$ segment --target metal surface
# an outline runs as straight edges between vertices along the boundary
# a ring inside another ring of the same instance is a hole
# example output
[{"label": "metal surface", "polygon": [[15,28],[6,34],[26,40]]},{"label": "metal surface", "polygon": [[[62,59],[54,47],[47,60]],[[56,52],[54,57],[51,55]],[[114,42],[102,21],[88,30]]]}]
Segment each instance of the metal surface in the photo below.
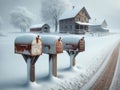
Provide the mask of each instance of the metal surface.
[{"label": "metal surface", "polygon": [[15,53],[21,54],[34,56],[39,55],[43,54],[42,53],[42,43],[40,38],[38,37],[40,36],[35,37],[37,36],[29,35],[24,35],[26,36],[21,36],[16,38],[15,43]]}]

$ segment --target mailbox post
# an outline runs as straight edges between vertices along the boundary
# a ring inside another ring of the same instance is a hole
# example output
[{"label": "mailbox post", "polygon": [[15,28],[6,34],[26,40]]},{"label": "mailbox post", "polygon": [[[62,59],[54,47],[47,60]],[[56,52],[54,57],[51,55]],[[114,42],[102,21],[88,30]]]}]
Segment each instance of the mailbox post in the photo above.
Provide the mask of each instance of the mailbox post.
[{"label": "mailbox post", "polygon": [[25,36],[20,36],[15,39],[15,53],[20,54],[22,55],[24,59],[27,64],[27,78],[28,82],[34,82],[35,80],[35,64],[37,60],[42,53],[42,43],[40,38],[39,37],[38,35],[36,38],[36,35],[23,35]]},{"label": "mailbox post", "polygon": [[83,52],[85,49],[85,42],[84,37],[81,38],[77,36],[62,36],[62,38],[64,50],[66,50],[68,54],[70,57],[70,68],[72,68],[75,64],[75,58],[78,54],[79,52]]},{"label": "mailbox post", "polygon": [[43,50],[42,48],[43,51],[42,52],[49,55],[49,76],[55,75],[53,76],[57,77],[57,54],[64,52],[63,51],[63,47],[62,43],[61,38],[57,36],[47,35],[41,35],[42,43]]}]

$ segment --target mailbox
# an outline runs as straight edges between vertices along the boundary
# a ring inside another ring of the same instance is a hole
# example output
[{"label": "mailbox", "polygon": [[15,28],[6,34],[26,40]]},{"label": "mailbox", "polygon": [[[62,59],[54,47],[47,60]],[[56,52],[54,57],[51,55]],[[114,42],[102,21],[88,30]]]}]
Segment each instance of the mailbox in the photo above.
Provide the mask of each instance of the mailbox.
[{"label": "mailbox", "polygon": [[62,53],[63,51],[63,47],[62,42],[60,37],[52,35],[41,35],[42,42],[42,46],[43,48],[42,52],[48,54],[53,54]]},{"label": "mailbox", "polygon": [[32,34],[33,35],[26,35],[20,36],[15,39],[15,53],[20,54],[22,55],[24,59],[27,64],[27,76],[28,84],[30,82],[34,82],[35,80],[35,64],[38,58],[42,53],[42,43],[40,37],[36,35]]},{"label": "mailbox", "polygon": [[76,51],[74,50],[81,52],[85,50],[85,42],[84,37],[81,38],[77,36],[67,35],[69,36],[62,36],[62,38],[63,46],[64,50],[68,51],[72,50],[70,51]]},{"label": "mailbox", "polygon": [[42,44],[43,50],[42,48],[42,52],[49,55],[49,75],[52,76],[52,75],[57,76],[57,54],[64,52],[63,51],[63,44],[61,40],[61,37],[53,35],[41,35]]},{"label": "mailbox", "polygon": [[42,53],[42,43],[40,38],[38,37],[40,36],[32,35],[26,35],[18,37],[15,39],[15,53],[21,54],[34,56],[39,55],[43,54]]},{"label": "mailbox", "polygon": [[75,63],[75,58],[79,52],[83,52],[85,49],[85,42],[84,37],[80,38],[79,36],[69,35],[67,36],[62,36],[63,47],[65,51],[67,51],[70,57],[70,67],[71,69],[73,65],[74,67]]}]

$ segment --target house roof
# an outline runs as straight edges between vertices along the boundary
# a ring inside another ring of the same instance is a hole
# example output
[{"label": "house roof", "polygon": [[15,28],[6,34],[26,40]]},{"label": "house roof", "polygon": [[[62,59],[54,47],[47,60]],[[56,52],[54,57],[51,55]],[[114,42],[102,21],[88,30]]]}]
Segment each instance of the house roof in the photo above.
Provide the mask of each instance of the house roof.
[{"label": "house roof", "polygon": [[82,25],[94,25],[91,23],[89,23],[77,21],[76,23]]},{"label": "house roof", "polygon": [[44,26],[44,25],[48,25],[49,26],[48,24],[36,24],[29,27],[32,28],[38,28],[39,27],[40,28]]},{"label": "house roof", "polygon": [[91,23],[93,25],[103,25],[101,24],[106,23],[107,26],[107,23],[105,19],[98,19],[100,20],[94,19],[92,19],[88,22]]},{"label": "house roof", "polygon": [[64,11],[66,12],[62,14],[60,18],[60,20],[64,19],[73,18],[83,9],[85,10],[88,17],[91,18],[87,11],[85,7],[84,6],[82,7],[75,7],[70,10],[66,11]]},{"label": "house roof", "polygon": [[41,27],[45,24],[36,24],[31,26],[29,27],[31,28]]}]

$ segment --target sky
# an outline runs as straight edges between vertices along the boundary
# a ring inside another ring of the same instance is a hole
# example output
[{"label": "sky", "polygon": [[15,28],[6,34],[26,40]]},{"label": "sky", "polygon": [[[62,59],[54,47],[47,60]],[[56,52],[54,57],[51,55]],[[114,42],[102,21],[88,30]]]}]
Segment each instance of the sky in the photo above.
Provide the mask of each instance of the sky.
[{"label": "sky", "polygon": [[[85,6],[88,11],[88,12],[92,18],[93,19],[97,19],[98,21],[101,20],[106,19],[107,23],[108,23],[108,27],[112,30],[115,29],[119,31],[120,31],[120,24],[119,26],[120,20],[120,0],[63,0],[69,4],[67,4],[68,9],[72,7],[74,5],[76,7],[81,6]],[[22,6],[27,7],[28,10],[32,12],[32,13],[36,15],[37,20],[33,23],[41,23],[40,10],[40,4],[41,0],[0,0],[0,15],[3,19],[4,23],[9,25],[9,14],[11,11],[13,9],[18,6]],[[47,0],[48,2],[51,0]]]}]

